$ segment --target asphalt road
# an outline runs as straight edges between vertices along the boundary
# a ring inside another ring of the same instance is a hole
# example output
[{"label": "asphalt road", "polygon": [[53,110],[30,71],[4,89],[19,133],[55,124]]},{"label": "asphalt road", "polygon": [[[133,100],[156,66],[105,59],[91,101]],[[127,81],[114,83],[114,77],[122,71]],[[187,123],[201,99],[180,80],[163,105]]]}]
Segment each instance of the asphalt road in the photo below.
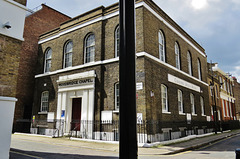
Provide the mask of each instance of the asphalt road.
[{"label": "asphalt road", "polygon": [[[57,145],[49,143],[44,143],[25,140],[16,140],[12,142],[10,155],[10,159],[68,159],[118,159],[118,152],[115,152],[103,150],[96,150],[89,148],[83,148],[79,149],[78,147],[62,145]],[[235,149],[240,147],[240,135],[236,135],[238,136],[231,137],[212,144],[197,150],[193,151],[189,151],[173,155],[155,155],[139,156],[139,159],[197,159],[235,159]]]}]

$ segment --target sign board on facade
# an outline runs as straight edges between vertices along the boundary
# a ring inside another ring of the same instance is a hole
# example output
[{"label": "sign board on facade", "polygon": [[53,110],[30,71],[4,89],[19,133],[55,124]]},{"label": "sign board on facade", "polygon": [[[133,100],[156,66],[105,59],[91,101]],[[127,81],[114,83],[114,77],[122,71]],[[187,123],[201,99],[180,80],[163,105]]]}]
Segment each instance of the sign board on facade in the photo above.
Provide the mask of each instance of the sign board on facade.
[{"label": "sign board on facade", "polygon": [[143,88],[143,83],[141,82],[137,83],[136,84],[136,90],[142,90]]},{"label": "sign board on facade", "polygon": [[111,125],[112,121],[112,111],[101,111],[101,123],[104,124],[109,124],[110,123]]},{"label": "sign board on facade", "polygon": [[142,124],[143,120],[143,118],[142,113],[137,113],[137,124]]},{"label": "sign board on facade", "polygon": [[181,86],[195,91],[200,92],[201,92],[200,87],[196,85],[186,81],[170,74],[168,74],[168,81]]},{"label": "sign board on facade", "polygon": [[89,78],[85,79],[80,79],[68,81],[62,82],[61,82],[57,85],[60,87],[64,87],[73,86],[86,84],[90,83],[94,83],[94,79],[92,78]]},{"label": "sign board on facade", "polygon": [[61,113],[61,118],[64,118],[65,116],[65,110],[62,110]]},{"label": "sign board on facade", "polygon": [[191,115],[192,114],[188,113],[186,115],[187,120],[187,124],[191,124]]},{"label": "sign board on facade", "polygon": [[207,121],[210,122],[211,121],[211,117],[210,116],[206,116]]}]

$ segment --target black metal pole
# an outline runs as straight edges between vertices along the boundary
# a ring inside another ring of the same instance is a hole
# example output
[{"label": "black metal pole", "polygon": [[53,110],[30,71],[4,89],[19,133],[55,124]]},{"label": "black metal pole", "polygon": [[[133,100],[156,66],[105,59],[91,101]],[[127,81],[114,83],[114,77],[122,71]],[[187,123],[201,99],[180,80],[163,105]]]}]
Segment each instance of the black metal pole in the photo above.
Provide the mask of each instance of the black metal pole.
[{"label": "black metal pole", "polygon": [[119,79],[120,87],[120,127],[119,158],[122,159],[137,159],[137,137],[136,114],[136,72],[136,64],[135,59],[136,61],[135,46],[135,0],[120,0],[120,59],[120,64],[119,71],[120,81]]}]

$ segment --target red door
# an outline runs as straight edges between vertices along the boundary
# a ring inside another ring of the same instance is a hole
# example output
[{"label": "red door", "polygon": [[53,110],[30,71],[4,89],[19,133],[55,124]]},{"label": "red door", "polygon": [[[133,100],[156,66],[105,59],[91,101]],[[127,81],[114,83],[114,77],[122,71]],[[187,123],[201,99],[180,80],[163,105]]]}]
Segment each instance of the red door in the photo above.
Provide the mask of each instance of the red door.
[{"label": "red door", "polygon": [[80,98],[73,98],[72,103],[72,119],[71,126],[71,130],[78,131],[80,130],[81,112],[81,103],[82,99]]}]

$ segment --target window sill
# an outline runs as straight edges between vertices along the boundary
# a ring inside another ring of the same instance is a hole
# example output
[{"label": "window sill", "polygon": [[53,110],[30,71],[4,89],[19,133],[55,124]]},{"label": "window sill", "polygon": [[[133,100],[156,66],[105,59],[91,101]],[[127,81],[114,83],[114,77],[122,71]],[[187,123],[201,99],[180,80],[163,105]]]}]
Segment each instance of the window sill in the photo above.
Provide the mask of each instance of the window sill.
[{"label": "window sill", "polygon": [[38,114],[48,114],[48,112],[38,112]]},{"label": "window sill", "polygon": [[197,116],[197,114],[192,114],[192,116]]},{"label": "window sill", "polygon": [[205,113],[204,115],[203,113],[202,116],[206,117]]},{"label": "window sill", "polygon": [[164,111],[161,113],[166,114],[171,114],[171,112]]},{"label": "window sill", "polygon": [[113,110],[113,113],[119,113],[119,110]]},{"label": "window sill", "polygon": [[179,112],[179,115],[186,115],[186,113]]}]

